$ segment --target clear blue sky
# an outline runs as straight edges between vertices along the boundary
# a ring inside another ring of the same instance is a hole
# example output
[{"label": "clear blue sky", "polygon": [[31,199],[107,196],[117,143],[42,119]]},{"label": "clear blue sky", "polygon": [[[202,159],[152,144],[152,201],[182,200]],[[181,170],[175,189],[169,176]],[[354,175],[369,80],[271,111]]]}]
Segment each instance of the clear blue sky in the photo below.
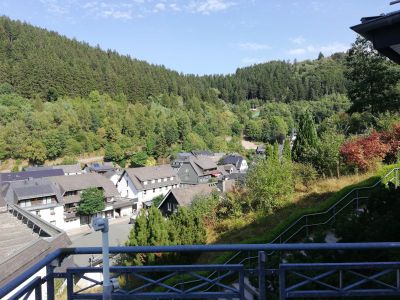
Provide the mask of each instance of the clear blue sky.
[{"label": "clear blue sky", "polygon": [[333,52],[346,50],[356,37],[349,27],[359,22],[361,17],[380,14],[400,8],[389,6],[390,0],[225,0],[31,0],[0,0],[0,13],[35,25],[59,32],[64,35],[88,42],[92,45],[99,45],[104,49],[114,49],[121,53],[156,64],[162,64],[169,68],[186,73],[206,74],[235,72],[236,68],[271,60],[316,58],[320,50],[327,56]]}]

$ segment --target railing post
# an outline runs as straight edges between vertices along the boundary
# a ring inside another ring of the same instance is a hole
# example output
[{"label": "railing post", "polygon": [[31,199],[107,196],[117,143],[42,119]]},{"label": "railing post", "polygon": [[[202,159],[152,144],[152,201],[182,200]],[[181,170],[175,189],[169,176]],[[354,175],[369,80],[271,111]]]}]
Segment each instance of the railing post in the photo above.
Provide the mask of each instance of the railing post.
[{"label": "railing post", "polygon": [[259,291],[259,299],[261,300],[265,300],[266,298],[266,274],[265,269],[266,259],[266,255],[265,251],[259,251],[258,256],[258,271]]},{"label": "railing post", "polygon": [[39,282],[35,288],[35,300],[42,300],[42,296],[41,283]]},{"label": "railing post", "polygon": [[73,274],[71,271],[70,273],[67,269],[67,300],[72,300],[74,295],[74,289]]},{"label": "railing post", "polygon": [[46,266],[46,276],[47,294],[47,300],[53,300],[55,299],[54,280],[54,269],[55,267],[51,264],[50,264]]},{"label": "railing post", "polygon": [[310,236],[309,235],[308,221],[308,217],[307,214],[305,218],[306,232],[306,237]]},{"label": "railing post", "polygon": [[358,212],[359,208],[359,191],[357,188],[356,193],[356,209]]}]

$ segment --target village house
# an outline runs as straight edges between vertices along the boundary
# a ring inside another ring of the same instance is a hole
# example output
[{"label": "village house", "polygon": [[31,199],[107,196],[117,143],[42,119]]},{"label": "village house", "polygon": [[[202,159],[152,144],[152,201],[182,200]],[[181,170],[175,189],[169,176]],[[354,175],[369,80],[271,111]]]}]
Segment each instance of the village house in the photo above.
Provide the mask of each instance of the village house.
[{"label": "village house", "polygon": [[86,164],[84,167],[85,172],[88,173],[93,173],[104,174],[110,171],[114,171],[118,169],[112,162],[108,162],[100,163],[97,162],[95,163]]},{"label": "village house", "polygon": [[25,171],[39,171],[43,170],[62,169],[63,171],[65,176],[79,175],[84,173],[79,163],[75,164],[67,165],[45,166],[39,166],[29,167],[25,168]]},{"label": "village house", "polygon": [[3,183],[18,181],[35,178],[42,178],[54,176],[63,176],[65,172],[61,169],[56,168],[58,169],[50,169],[31,171],[18,172],[4,173],[0,173],[0,184],[5,184]]},{"label": "village house", "polygon": [[179,207],[189,207],[196,199],[209,196],[213,191],[218,191],[218,190],[215,184],[198,184],[200,185],[188,186],[183,188],[173,189],[168,192],[165,196],[161,202],[158,207],[161,211],[164,216],[168,216],[176,212]]},{"label": "village house", "polygon": [[48,178],[59,187],[64,203],[64,219],[65,223],[63,229],[66,230],[78,227],[87,224],[91,219],[87,216],[80,216],[77,211],[81,197],[81,193],[85,190],[91,188],[96,188],[101,189],[104,193],[104,199],[106,206],[104,210],[97,215],[108,218],[112,218],[131,215],[134,203],[126,199],[121,198],[116,188],[111,181],[101,175],[93,173],[71,176],[60,176]]},{"label": "village house", "polygon": [[136,209],[138,213],[143,207],[143,203],[153,200],[156,196],[164,195],[172,189],[178,188],[180,185],[180,180],[173,168],[169,165],[160,165],[160,166],[133,168],[126,169],[121,176],[117,183],[117,188],[121,196],[126,198],[133,199],[137,202]]},{"label": "village house", "polygon": [[52,224],[60,228],[64,228],[64,220],[63,215],[64,211],[63,206],[63,199],[57,187],[47,178],[36,178],[34,179],[28,179],[11,182],[4,184],[2,193],[5,201],[8,204],[14,204],[30,212]]},{"label": "village house", "polygon": [[222,173],[218,170],[218,166],[213,161],[208,158],[204,156],[191,156],[181,166],[178,171],[178,175],[181,181],[182,185],[192,185],[208,183],[213,178],[218,178]]},{"label": "village house", "polygon": [[243,173],[247,172],[248,169],[248,165],[246,160],[240,155],[234,154],[236,155],[228,155],[223,158],[223,165],[227,165],[231,164],[232,165],[241,173]]}]

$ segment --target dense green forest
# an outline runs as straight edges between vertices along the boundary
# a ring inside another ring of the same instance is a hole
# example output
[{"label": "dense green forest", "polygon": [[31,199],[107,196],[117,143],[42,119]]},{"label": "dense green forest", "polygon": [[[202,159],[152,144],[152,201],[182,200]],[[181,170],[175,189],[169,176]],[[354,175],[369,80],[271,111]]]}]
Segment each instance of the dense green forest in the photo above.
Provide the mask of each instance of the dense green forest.
[{"label": "dense green forest", "polygon": [[163,93],[182,96],[186,102],[191,98],[196,97],[203,101],[214,101],[216,96],[228,102],[237,103],[242,100],[258,98],[267,101],[316,100],[327,94],[345,92],[345,80],[343,76],[343,54],[337,54],[328,59],[312,62],[293,63],[277,61],[237,70],[236,74],[225,76],[205,76],[185,75],[169,70],[162,66],[156,66],[121,55],[112,50],[104,51],[98,47],[94,48],[87,44],[66,38],[55,33],[1,16],[0,21],[0,83],[9,83],[15,91],[22,96],[29,98],[39,95],[44,99],[51,101],[60,96],[87,96],[94,90],[114,96],[124,93],[129,102],[146,102],[150,96],[157,96]]},{"label": "dense green forest", "polygon": [[[283,142],[290,133],[300,128],[305,110],[309,113],[321,142],[326,150],[311,151],[308,158],[294,159],[304,162],[312,162],[320,172],[333,174],[333,164],[323,167],[325,159],[318,165],[315,161],[325,151],[325,157],[331,154],[329,145],[334,144],[334,162],[338,164],[340,144],[353,135],[369,133],[373,128],[387,130],[397,120],[399,69],[371,51],[364,55],[366,44],[359,40],[348,54],[338,53],[328,57],[319,56],[317,60],[298,62],[275,61],[238,69],[235,74],[206,76],[186,75],[141,61],[64,37],[56,33],[4,17],[0,17],[0,159],[27,159],[32,163],[42,163],[47,160],[104,150],[106,159],[123,164],[128,162],[136,166],[155,163],[155,159],[172,158],[179,150],[210,149],[215,151],[238,152],[249,155],[241,146],[243,135],[258,142],[270,143]],[[364,82],[375,82],[376,76],[386,78],[381,85],[375,83],[369,96]],[[361,73],[361,81],[354,80]]]},{"label": "dense green forest", "polygon": [[[296,121],[299,107],[307,106],[315,110],[320,121],[338,111],[345,111],[350,103],[340,95],[345,92],[344,54],[337,54],[329,58],[298,63],[277,61],[237,70],[236,74],[228,75],[205,76],[185,75],[119,54],[114,51],[105,51],[28,24],[0,17],[0,158],[29,159],[33,164],[63,156],[74,156],[82,153],[105,149],[107,159],[123,163],[130,158],[139,156],[142,162],[152,158],[168,157],[181,150],[210,149],[217,151],[242,151],[240,137],[246,127],[250,138],[262,141],[271,141],[290,132]],[[261,116],[256,125],[250,122],[253,118],[250,108],[255,105],[261,108]],[[266,134],[251,134],[251,127],[270,127]],[[290,105],[296,101],[296,106]]]}]

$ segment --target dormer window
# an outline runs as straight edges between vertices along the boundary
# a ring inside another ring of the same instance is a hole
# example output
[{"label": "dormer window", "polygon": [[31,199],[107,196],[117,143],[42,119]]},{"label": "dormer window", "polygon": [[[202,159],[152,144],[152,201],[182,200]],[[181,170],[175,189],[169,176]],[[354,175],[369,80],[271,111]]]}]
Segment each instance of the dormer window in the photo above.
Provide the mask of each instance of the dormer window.
[{"label": "dormer window", "polygon": [[143,184],[146,185],[148,184],[148,181],[144,181]]},{"label": "dormer window", "polygon": [[153,185],[155,182],[154,178],[151,182]]},{"label": "dormer window", "polygon": [[161,179],[158,179],[159,184],[161,181]]},{"label": "dormer window", "polygon": [[173,181],[174,179],[174,177],[170,177],[170,180]]},{"label": "dormer window", "polygon": [[166,182],[168,179],[169,178],[164,178],[164,182]]}]

